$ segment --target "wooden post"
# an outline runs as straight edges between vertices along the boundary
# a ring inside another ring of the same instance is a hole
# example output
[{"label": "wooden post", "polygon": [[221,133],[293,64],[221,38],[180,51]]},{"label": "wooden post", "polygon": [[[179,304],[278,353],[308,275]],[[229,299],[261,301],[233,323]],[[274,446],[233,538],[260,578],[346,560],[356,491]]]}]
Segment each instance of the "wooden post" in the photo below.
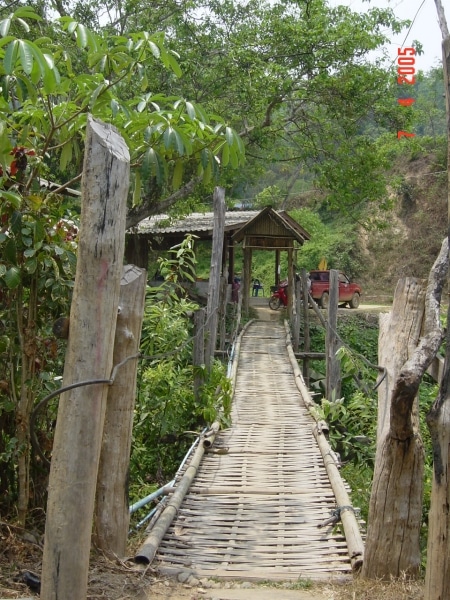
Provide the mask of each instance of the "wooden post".
[{"label": "wooden post", "polygon": [[[310,338],[309,301],[307,280],[308,280],[306,269],[302,268],[301,273],[302,296],[303,300],[303,337],[304,335],[303,349],[305,353],[310,353]],[[303,377],[307,388],[309,388],[309,359],[306,355],[303,360]]]},{"label": "wooden post", "polygon": [[113,385],[109,388],[97,485],[96,503],[95,536],[96,545],[108,554],[122,557],[126,555],[129,526],[128,480],[136,390],[137,362],[144,309],[147,271],[131,265],[126,265],[123,270],[121,285],[114,346],[114,357],[113,362],[115,366],[129,359],[118,369]]},{"label": "wooden post", "polygon": [[200,368],[204,367],[205,363],[205,330],[204,332],[205,324],[205,309],[200,309],[194,312],[194,332],[193,355],[194,379],[193,386],[194,384],[194,394],[197,400],[199,397],[199,391],[204,382],[204,375],[200,372]]},{"label": "wooden post", "polygon": [[223,244],[225,217],[225,190],[217,186],[214,191],[214,220],[211,262],[209,281],[207,307],[207,320],[208,334],[206,350],[206,363],[207,369],[210,369],[214,356],[217,335],[220,281],[222,261]]},{"label": "wooden post", "polygon": [[280,260],[281,254],[279,249],[276,249],[275,254],[275,278],[274,285],[277,287],[280,281]]},{"label": "wooden post", "polygon": [[293,344],[294,352],[298,352],[299,348],[300,328],[301,306],[301,301],[302,297],[301,292],[301,281],[294,277],[295,297],[295,303],[293,307],[293,323],[292,330]]},{"label": "wooden post", "polygon": [[244,262],[243,275],[241,279],[240,292],[242,299],[242,310],[244,315],[248,315],[249,311],[250,282],[251,278],[251,274],[252,252],[250,248],[244,247],[244,256],[243,254]]},{"label": "wooden post", "polygon": [[227,278],[224,276],[222,276],[220,282],[219,310],[220,325],[219,328],[219,348],[222,352],[225,350],[226,340],[226,328],[227,306],[227,293],[228,289],[227,284]]},{"label": "wooden post", "polygon": [[228,256],[229,260],[228,275],[228,282],[229,284],[233,284],[235,275],[235,249],[234,242],[230,242],[228,246]]},{"label": "wooden post", "polygon": [[326,396],[329,401],[337,401],[340,397],[341,390],[340,367],[340,363],[335,354],[340,346],[337,334],[338,289],[338,271],[333,269],[330,272],[330,293],[328,311],[328,318],[326,338]]},{"label": "wooden post", "polygon": [[411,409],[408,419],[404,419],[410,430],[410,435],[390,435],[393,408],[391,395],[402,368],[419,339],[422,324],[424,305],[424,290],[419,281],[403,279],[397,284],[392,312],[385,315],[380,315],[379,364],[386,368],[386,378],[379,388],[377,446],[374,475],[369,512],[368,537],[366,543],[366,559],[363,569],[363,576],[370,578],[383,578],[398,577],[405,571],[410,577],[417,575],[420,564],[419,536],[422,510],[423,468],[423,447],[418,428],[417,418],[413,419]]},{"label": "wooden post", "polygon": [[[88,117],[82,185],[82,205],[77,267],[70,318],[70,328],[63,380],[65,385],[92,380],[109,380],[112,372],[114,339],[124,252],[126,205],[129,186],[129,152],[124,141],[112,127]],[[58,413],[50,475],[42,572],[41,597],[47,600],[86,600],[90,548],[96,485],[108,389],[108,384],[100,383],[86,387],[77,387],[61,395]]]},{"label": "wooden post", "polygon": [[[433,468],[433,478],[429,522],[427,556],[427,565],[425,579],[425,600],[443,600],[450,597],[450,458],[449,454],[450,442],[450,391],[449,387],[450,375],[450,330],[447,326],[446,351],[443,376],[438,396],[428,416],[427,421],[433,444],[434,463]],[[450,35],[443,7],[441,0],[435,0],[443,41],[442,45],[444,80],[446,99],[447,133],[447,152],[448,206],[448,238],[450,243]],[[447,313],[447,323],[450,323],[450,304]],[[447,286],[450,286],[450,270],[447,275]]]},{"label": "wooden post", "polygon": [[438,309],[448,260],[448,246],[445,242],[431,272],[426,295],[423,282],[413,278],[400,280],[396,289],[391,313],[380,316],[379,364],[385,368],[384,378],[378,387],[379,393],[377,444],[373,482],[370,502],[365,557],[362,575],[368,578],[381,578],[386,580],[406,574],[410,577],[417,576],[421,561],[419,537],[422,520],[423,450],[417,414],[417,394],[422,377],[440,347],[443,337]]},{"label": "wooden post", "polygon": [[295,301],[295,281],[293,263],[293,248],[288,248],[287,252],[288,258],[288,268],[287,272],[288,286],[287,290],[288,292],[288,303],[287,312],[289,321],[292,327],[294,305]]}]

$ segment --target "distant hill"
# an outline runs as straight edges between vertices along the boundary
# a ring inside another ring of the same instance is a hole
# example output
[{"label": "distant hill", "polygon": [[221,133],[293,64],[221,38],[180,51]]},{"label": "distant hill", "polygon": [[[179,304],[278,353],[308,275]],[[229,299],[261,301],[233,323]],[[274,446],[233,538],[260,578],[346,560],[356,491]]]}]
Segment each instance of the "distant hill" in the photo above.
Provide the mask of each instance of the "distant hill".
[{"label": "distant hill", "polygon": [[399,278],[408,276],[422,278],[427,278],[431,267],[439,252],[442,241],[447,234],[448,222],[447,170],[445,157],[435,152],[424,153],[407,157],[399,158],[393,166],[393,171],[398,177],[399,184],[390,191],[396,201],[393,211],[388,215],[383,229],[367,232],[362,230],[360,238],[364,256],[365,275],[362,282],[366,291],[366,297],[371,295],[380,298],[385,295],[392,296]]}]

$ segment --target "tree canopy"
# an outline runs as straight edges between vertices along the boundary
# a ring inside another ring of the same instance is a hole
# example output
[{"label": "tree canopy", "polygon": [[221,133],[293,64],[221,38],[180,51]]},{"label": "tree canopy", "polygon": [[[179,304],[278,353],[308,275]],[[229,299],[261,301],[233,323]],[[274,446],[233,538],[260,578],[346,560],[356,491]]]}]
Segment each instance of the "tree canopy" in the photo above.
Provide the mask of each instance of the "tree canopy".
[{"label": "tree canopy", "polygon": [[[287,183],[282,193],[288,194],[301,170],[312,171],[317,185],[328,191],[331,204],[348,210],[359,203],[378,200],[383,191],[382,157],[367,125],[368,119],[395,135],[411,114],[395,105],[395,79],[381,57],[374,61],[371,52],[382,47],[391,31],[399,31],[404,24],[398,21],[391,10],[371,9],[360,15],[343,6],[330,8],[325,0],[295,1],[272,3],[253,0],[240,4],[227,1],[151,4],[138,2],[93,4],[89,2],[42,4],[0,12],[2,100],[1,112],[4,116],[0,161],[7,172],[13,147],[23,147],[34,151],[33,172],[66,186],[80,175],[84,125],[88,112],[117,126],[129,145],[132,155],[133,174],[128,225],[133,225],[146,216],[166,210],[178,200],[192,194],[196,186],[219,182],[235,197],[245,194],[270,165],[281,165]],[[244,144],[248,160],[243,167]]]}]

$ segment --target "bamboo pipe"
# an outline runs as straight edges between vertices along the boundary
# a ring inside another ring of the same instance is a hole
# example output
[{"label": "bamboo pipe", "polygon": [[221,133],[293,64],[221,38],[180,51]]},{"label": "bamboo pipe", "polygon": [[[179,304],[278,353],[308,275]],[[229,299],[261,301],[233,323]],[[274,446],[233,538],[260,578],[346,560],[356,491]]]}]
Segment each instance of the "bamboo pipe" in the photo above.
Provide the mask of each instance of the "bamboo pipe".
[{"label": "bamboo pipe", "polygon": [[[200,443],[191,461],[179,483],[174,489],[173,495],[142,546],[134,558],[136,563],[151,564],[159,546],[164,536],[176,515],[187,492],[193,481],[206,449],[210,448],[213,444],[217,433],[220,427],[219,421],[215,421],[209,430],[202,434]],[[243,334],[250,323],[250,321],[242,330],[236,342],[235,354],[235,359],[231,369],[230,379],[234,391],[237,368],[237,360],[239,353],[241,341]]]},{"label": "bamboo pipe", "polygon": [[331,484],[335,495],[337,504],[340,511],[340,518],[342,522],[350,559],[353,571],[359,571],[363,565],[364,547],[355,513],[346,490],[337,465],[333,457],[332,450],[326,438],[318,432],[317,425],[313,429],[313,433],[321,451],[327,472]]},{"label": "bamboo pipe", "polygon": [[[362,540],[355,514],[336,463],[334,459],[331,447],[322,432],[325,428],[323,422],[318,422],[313,429],[313,433],[320,449],[331,485],[338,505],[341,509],[340,516],[344,529],[344,533],[347,543],[351,563],[353,571],[359,571],[362,567],[364,551],[364,544]],[[311,398],[308,390],[305,384],[293,350],[290,335],[288,322],[285,319],[286,341],[288,353],[294,372],[296,384],[308,409],[316,422],[318,417],[314,412],[315,403]]]},{"label": "bamboo pipe", "polygon": [[135,562],[150,565],[154,558],[158,548],[164,536],[176,515],[187,492],[195,476],[206,449],[213,443],[220,426],[220,424],[217,420],[204,435],[202,440],[194,454],[193,458],[176,488],[170,500],[147,538],[134,558]]}]

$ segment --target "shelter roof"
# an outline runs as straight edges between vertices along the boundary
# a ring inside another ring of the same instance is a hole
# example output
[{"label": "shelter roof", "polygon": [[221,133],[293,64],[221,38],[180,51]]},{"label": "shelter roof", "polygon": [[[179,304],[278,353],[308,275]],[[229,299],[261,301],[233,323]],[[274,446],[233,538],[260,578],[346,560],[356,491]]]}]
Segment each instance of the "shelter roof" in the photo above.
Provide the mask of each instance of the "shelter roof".
[{"label": "shelter roof", "polygon": [[246,237],[248,246],[259,247],[270,249],[280,247],[287,247],[286,245],[288,240],[295,240],[301,244],[310,239],[310,234],[284,211],[275,211],[270,207],[266,207],[240,228],[237,232],[233,234],[233,241],[240,242]]},{"label": "shelter roof", "polygon": [[[153,216],[143,220],[138,224],[137,231],[138,234],[162,235],[173,234],[182,234],[187,233],[200,234],[200,237],[208,237],[212,235],[214,224],[214,212],[208,212],[206,213],[193,213],[181,218],[175,218],[165,214]],[[227,211],[225,214],[225,231],[235,231],[259,214],[260,211]]]},{"label": "shelter roof", "polygon": [[[237,242],[244,240],[247,247],[266,249],[287,249],[292,247],[295,240],[301,245],[310,238],[310,234],[284,211],[277,212],[270,207],[266,207],[262,210],[244,211],[226,211],[224,227],[225,234]],[[193,213],[181,218],[177,218],[164,214],[153,216],[141,221],[133,232],[143,239],[150,239],[153,248],[165,249],[181,242],[186,234],[192,234],[203,240],[212,240],[214,225],[214,212],[206,213]]]}]

